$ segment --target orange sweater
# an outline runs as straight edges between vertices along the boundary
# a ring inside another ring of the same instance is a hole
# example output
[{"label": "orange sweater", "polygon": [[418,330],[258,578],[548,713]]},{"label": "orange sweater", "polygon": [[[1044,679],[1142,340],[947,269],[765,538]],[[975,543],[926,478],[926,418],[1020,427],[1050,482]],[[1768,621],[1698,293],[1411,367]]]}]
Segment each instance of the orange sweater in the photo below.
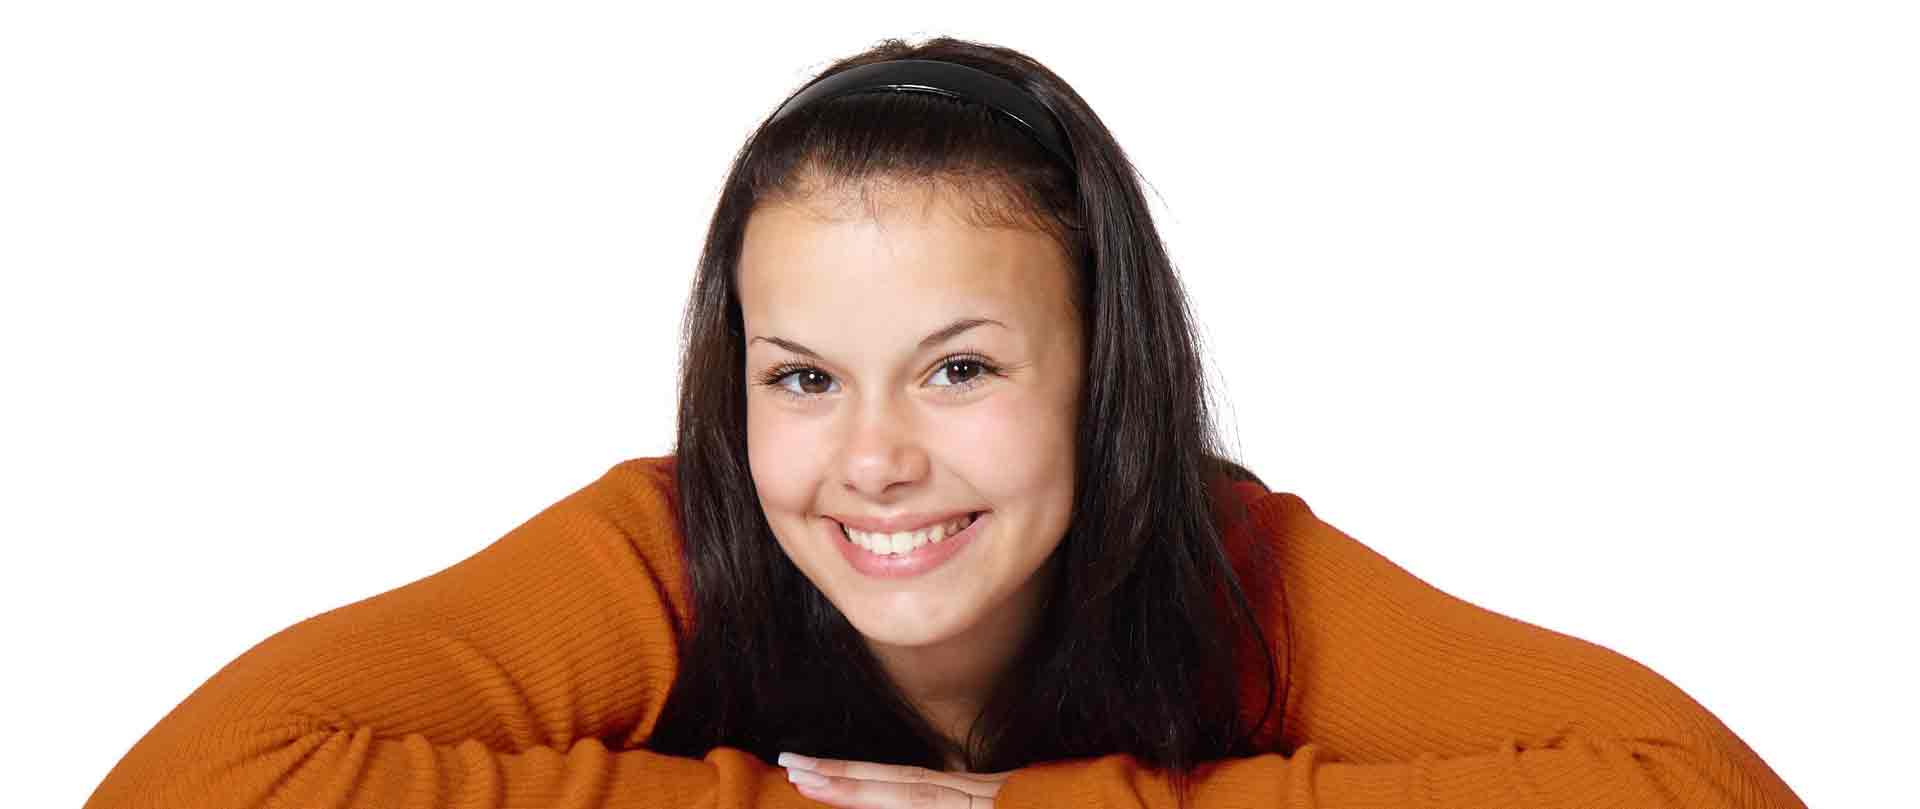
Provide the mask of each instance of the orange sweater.
[{"label": "orange sweater", "polygon": [[[643,748],[677,670],[675,616],[690,615],[671,509],[672,456],[626,460],[465,560],[405,586],[314,616],[269,637],[224,667],[159,721],[105,777],[84,809],[256,807],[425,809],[429,807],[821,807],[790,786],[782,770],[736,748],[718,747],[700,759],[666,756]],[[1283,576],[1293,622],[1293,678],[1280,739],[1268,721],[1260,749],[1292,751],[1208,763],[1196,775],[1195,809],[1235,807],[1801,807],[1805,804],[1740,738],[1663,676],[1607,648],[1494,613],[1439,591],[1315,516],[1300,497],[1238,482],[1231,494],[1248,502],[1253,518],[1228,534],[1229,548],[1268,629],[1281,631],[1271,576]],[[1008,777],[996,799],[998,809],[1176,806],[1167,779],[1124,754],[1030,765]],[[1274,545],[1272,569],[1255,569],[1244,549],[1251,540]]]}]

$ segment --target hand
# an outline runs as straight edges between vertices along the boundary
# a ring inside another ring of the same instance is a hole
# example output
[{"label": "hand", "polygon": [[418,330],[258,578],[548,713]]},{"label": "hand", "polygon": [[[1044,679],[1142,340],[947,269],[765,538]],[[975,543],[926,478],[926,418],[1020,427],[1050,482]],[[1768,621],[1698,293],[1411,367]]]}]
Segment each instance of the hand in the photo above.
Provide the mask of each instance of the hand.
[{"label": "hand", "polygon": [[[848,809],[992,809],[994,798],[1011,771],[986,774],[930,770],[926,768],[855,761],[810,758],[782,752],[777,759],[802,794],[819,801]],[[810,786],[802,781],[810,775],[827,781],[824,786]]]}]

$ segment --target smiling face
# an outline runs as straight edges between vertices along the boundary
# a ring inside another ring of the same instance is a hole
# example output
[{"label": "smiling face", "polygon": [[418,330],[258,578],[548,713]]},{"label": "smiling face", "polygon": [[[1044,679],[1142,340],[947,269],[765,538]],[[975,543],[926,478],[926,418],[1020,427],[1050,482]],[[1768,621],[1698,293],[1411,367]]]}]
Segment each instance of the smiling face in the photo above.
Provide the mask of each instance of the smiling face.
[{"label": "smiling face", "polygon": [[[844,193],[758,208],[748,222],[739,269],[739,293],[746,337],[747,428],[751,473],[766,517],[783,551],[865,637],[900,680],[917,680],[927,693],[963,690],[969,672],[985,673],[1014,652],[1035,617],[1047,578],[1038,574],[1069,526],[1074,493],[1075,430],[1084,359],[1079,319],[1070,300],[1071,262],[1056,241],[1037,230],[970,225],[947,192],[913,190],[890,192],[870,215]],[[936,568],[905,578],[872,577],[853,566],[840,546],[848,541],[831,515],[856,518],[987,512],[966,543]]]}]

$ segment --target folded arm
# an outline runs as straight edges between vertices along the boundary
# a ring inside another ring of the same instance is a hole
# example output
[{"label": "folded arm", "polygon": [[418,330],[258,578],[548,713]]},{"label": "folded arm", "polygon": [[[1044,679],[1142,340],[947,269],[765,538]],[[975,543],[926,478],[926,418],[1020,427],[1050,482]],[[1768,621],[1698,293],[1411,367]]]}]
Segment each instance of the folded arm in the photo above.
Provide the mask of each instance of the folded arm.
[{"label": "folded arm", "polygon": [[818,807],[793,789],[781,771],[740,750],[722,747],[697,760],[626,748],[654,722],[676,670],[674,618],[686,609],[671,554],[666,489],[655,458],[625,461],[464,561],[400,588],[309,618],[273,635],[224,667],[162,719],[115,766],[85,804],[86,809],[241,807],[270,809],[437,809],[441,807]]},{"label": "folded arm", "polygon": [[[1197,773],[1194,809],[1235,806],[1329,807],[1669,807],[1693,809],[1804,809],[1805,805],[1737,735],[1670,681],[1638,662],[1605,647],[1487,610],[1433,587],[1312,514],[1299,497],[1238,484],[1251,509],[1250,532],[1236,536],[1272,547],[1272,559],[1236,563],[1272,634],[1278,636],[1281,608],[1292,610],[1292,691],[1282,732],[1264,755],[1209,763]],[[995,802],[998,809],[1053,807],[1175,807],[1169,779],[1125,754],[1026,767],[1008,778]],[[1284,605],[1274,579],[1285,582]]]}]

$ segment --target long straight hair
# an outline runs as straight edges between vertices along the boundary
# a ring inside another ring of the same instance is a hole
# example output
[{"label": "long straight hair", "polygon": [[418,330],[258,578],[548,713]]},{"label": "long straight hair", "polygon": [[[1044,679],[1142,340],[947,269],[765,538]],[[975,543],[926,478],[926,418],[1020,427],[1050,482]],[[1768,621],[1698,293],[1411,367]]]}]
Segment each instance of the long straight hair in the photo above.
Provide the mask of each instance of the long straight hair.
[{"label": "long straight hair", "polygon": [[[902,58],[940,59],[1008,78],[1057,113],[1078,165],[1070,173],[1023,133],[982,105],[921,93],[855,94],[815,105],[758,128],[738,151],[712,218],[685,314],[675,457],[676,505],[693,614],[682,632],[678,676],[645,745],[656,751],[695,758],[726,745],[772,762],[778,751],[942,769],[950,752],[975,772],[1000,772],[1042,762],[1128,753],[1145,766],[1168,770],[1184,806],[1196,764],[1257,754],[1253,740],[1278,701],[1284,715],[1286,679],[1222,543],[1230,516],[1219,505],[1231,481],[1259,479],[1227,457],[1208,409],[1198,340],[1184,294],[1125,154],[1079,94],[1040,62],[1006,47],[942,37],[915,46],[894,38],[830,65],[813,80],[867,63]],[[854,627],[784,554],[766,521],[750,474],[746,436],[745,350],[736,274],[746,223],[756,207],[825,190],[861,190],[914,183],[962,194],[976,224],[1024,224],[1054,237],[1073,261],[1073,291],[1088,354],[1076,441],[1074,519],[1042,575],[1055,577],[1036,632],[986,702],[960,750],[946,743],[884,672]],[[1265,692],[1251,717],[1242,703],[1241,671],[1264,670]]]}]

